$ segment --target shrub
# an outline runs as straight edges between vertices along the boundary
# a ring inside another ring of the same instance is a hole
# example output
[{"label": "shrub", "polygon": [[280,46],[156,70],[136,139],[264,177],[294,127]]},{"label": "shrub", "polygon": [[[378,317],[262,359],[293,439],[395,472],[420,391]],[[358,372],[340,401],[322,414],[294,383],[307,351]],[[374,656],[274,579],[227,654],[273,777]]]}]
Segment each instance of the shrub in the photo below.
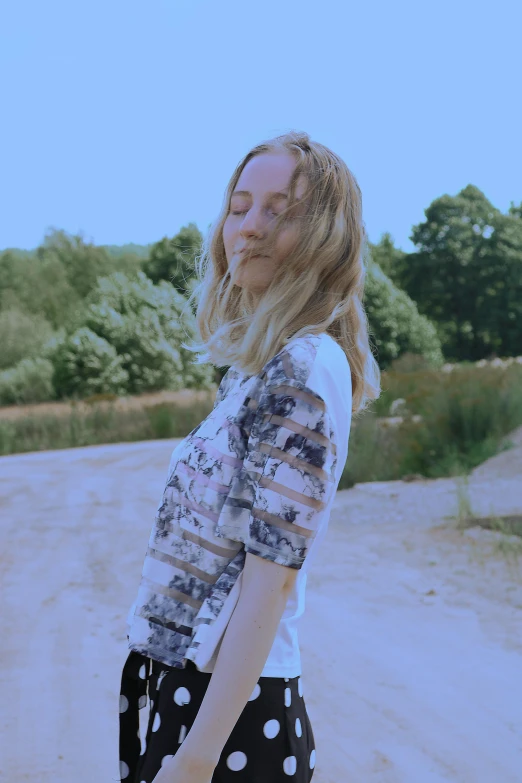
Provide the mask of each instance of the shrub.
[{"label": "shrub", "polygon": [[397,288],[375,263],[369,263],[365,291],[365,305],[371,330],[377,349],[377,356],[381,370],[388,369],[393,361],[406,352],[421,355],[429,366],[435,369],[440,368],[444,361],[439,338],[434,324],[426,317],[420,314],[415,303],[406,293]]},{"label": "shrub", "polygon": [[25,358],[34,358],[39,355],[43,345],[52,335],[52,327],[41,314],[27,314],[18,308],[14,306],[0,312],[0,370],[13,367]]},{"label": "shrub", "polygon": [[115,273],[98,281],[98,290],[92,295],[84,325],[112,346],[121,358],[122,364],[128,375],[127,394],[139,394],[147,391],[170,390],[176,391],[185,388],[210,388],[214,382],[214,371],[211,365],[194,365],[192,353],[183,348],[181,343],[194,335],[194,318],[187,301],[171,284],[163,281],[156,285],[142,272],[131,278],[122,273]]},{"label": "shrub", "polygon": [[37,403],[51,400],[55,398],[55,391],[53,381],[53,365],[47,358],[24,358],[14,367],[0,372],[0,405]]},{"label": "shrub", "polygon": [[81,398],[95,394],[106,393],[125,394],[129,375],[122,365],[122,358],[118,356],[113,346],[86,327],[82,327],[73,334],[65,338],[55,346],[52,359],[54,367],[53,381],[55,388],[60,390],[61,397]]}]

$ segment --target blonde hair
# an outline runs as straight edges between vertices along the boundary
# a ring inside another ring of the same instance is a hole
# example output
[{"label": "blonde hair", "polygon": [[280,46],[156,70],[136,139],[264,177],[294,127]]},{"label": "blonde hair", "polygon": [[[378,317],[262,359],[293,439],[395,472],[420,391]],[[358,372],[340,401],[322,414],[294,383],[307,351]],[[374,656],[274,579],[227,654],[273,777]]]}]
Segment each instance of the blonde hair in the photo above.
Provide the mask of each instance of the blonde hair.
[{"label": "blonde hair", "polygon": [[[369,345],[369,326],[363,303],[366,263],[367,238],[362,215],[362,195],[356,179],[342,159],[324,145],[311,140],[307,133],[293,131],[261,143],[251,149],[237,166],[228,184],[220,212],[203,241],[202,252],[196,259],[197,283],[188,301],[198,300],[194,323],[201,342],[184,346],[188,351],[205,352],[196,359],[196,364],[210,361],[217,366],[234,366],[249,375],[260,373],[265,364],[293,338],[302,334],[327,332],[336,340],[345,353],[350,366],[352,381],[352,413],[356,414],[364,410],[369,400],[377,399],[380,394],[380,370]],[[255,300],[251,292],[232,283],[223,242],[223,227],[229,211],[231,195],[244,168],[254,156],[271,152],[288,152],[296,159],[297,164],[290,181],[288,205],[274,220],[274,237],[288,219],[302,221],[294,249],[288,254],[259,300]],[[300,200],[295,199],[296,184],[303,174],[309,187]],[[306,215],[299,215],[295,207],[301,203],[306,207]]]}]

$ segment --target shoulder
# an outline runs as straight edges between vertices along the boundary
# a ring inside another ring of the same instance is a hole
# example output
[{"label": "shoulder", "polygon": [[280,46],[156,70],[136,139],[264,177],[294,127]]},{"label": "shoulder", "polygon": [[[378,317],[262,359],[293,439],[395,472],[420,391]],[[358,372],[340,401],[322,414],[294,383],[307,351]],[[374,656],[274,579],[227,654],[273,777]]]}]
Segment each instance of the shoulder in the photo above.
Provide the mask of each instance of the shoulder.
[{"label": "shoulder", "polygon": [[259,398],[260,410],[279,412],[279,408],[286,410],[291,406],[293,415],[309,428],[327,433],[330,431],[344,450],[348,442],[352,412],[352,384],[350,364],[344,350],[330,335],[324,333],[320,335],[306,335],[290,342],[264,367],[265,375]]},{"label": "shoulder", "polygon": [[326,381],[336,378],[345,382],[350,379],[350,367],[345,353],[338,343],[327,333],[317,335],[304,335],[293,340],[280,350],[265,366],[261,374],[266,386],[275,386],[289,382],[310,387],[320,393],[319,387],[323,386]]},{"label": "shoulder", "polygon": [[225,373],[222,378],[217,390],[215,399],[214,408],[224,399],[240,378],[240,375],[236,369],[232,366],[230,366]]}]

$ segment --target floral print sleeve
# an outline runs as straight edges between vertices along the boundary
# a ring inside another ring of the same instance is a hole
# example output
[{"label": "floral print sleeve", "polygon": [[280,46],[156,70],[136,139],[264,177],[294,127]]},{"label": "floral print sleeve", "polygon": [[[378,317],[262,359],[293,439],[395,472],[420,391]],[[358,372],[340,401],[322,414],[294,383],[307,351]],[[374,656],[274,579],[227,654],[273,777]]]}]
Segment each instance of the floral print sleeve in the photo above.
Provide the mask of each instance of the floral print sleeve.
[{"label": "floral print sleeve", "polygon": [[245,550],[276,563],[296,569],[301,568],[315,537],[323,522],[327,522],[329,501],[337,488],[335,477],[336,453],[335,436],[324,400],[300,378],[308,377],[309,371],[292,363],[292,357],[283,355],[277,365],[271,367],[260,392],[250,399],[251,423],[243,466],[235,480],[217,521],[216,535],[244,543]]}]

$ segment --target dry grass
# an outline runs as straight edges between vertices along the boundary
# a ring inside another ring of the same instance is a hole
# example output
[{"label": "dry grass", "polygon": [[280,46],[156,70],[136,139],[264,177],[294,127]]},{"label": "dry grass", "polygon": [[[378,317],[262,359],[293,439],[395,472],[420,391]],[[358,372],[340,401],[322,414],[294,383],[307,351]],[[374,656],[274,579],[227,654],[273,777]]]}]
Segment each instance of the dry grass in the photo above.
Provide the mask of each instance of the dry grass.
[{"label": "dry grass", "polygon": [[178,391],[164,391],[119,398],[115,395],[99,395],[80,401],[50,402],[20,405],[0,406],[0,420],[8,420],[12,421],[38,415],[44,416],[51,415],[59,417],[70,416],[74,409],[79,413],[86,413],[92,410],[93,405],[99,406],[101,410],[107,410],[112,407],[117,410],[138,410],[163,403],[173,403],[180,407],[189,407],[195,402],[204,402],[215,397],[217,386],[210,390],[204,390],[186,389]]}]

